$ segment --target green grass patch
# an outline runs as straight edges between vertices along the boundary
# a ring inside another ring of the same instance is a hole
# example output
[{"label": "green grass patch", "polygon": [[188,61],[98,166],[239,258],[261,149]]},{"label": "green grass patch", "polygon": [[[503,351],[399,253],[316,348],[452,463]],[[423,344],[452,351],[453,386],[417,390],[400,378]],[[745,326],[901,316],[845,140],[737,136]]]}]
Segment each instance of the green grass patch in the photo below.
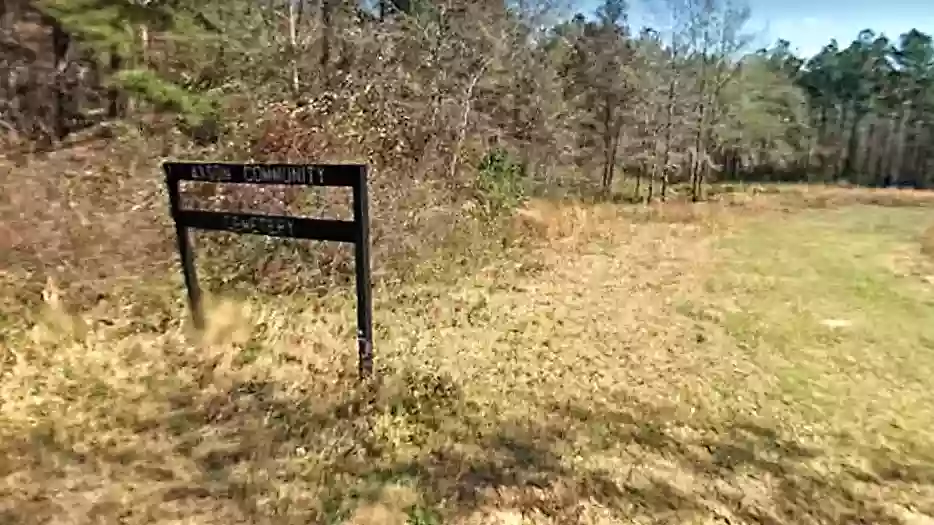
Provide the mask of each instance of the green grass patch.
[{"label": "green grass patch", "polygon": [[900,274],[892,255],[915,245],[929,215],[919,210],[872,207],[855,207],[803,213],[777,220],[773,217],[755,222],[722,244],[723,265],[714,279],[718,293],[730,298],[730,310],[724,317],[722,326],[766,373],[776,376],[778,388],[768,392],[767,399],[782,398],[793,404],[791,411],[798,420],[850,431],[866,445],[882,446],[888,440],[914,440],[934,446],[931,379],[934,373],[932,288],[921,287],[916,276]]}]

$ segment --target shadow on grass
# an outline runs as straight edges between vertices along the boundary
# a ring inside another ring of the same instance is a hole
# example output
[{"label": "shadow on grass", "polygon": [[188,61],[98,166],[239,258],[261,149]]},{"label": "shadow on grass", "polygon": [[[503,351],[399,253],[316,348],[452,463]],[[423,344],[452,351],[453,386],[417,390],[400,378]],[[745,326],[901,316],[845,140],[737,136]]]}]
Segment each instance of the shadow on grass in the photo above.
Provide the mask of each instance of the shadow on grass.
[{"label": "shadow on grass", "polygon": [[[90,493],[122,481],[135,488],[90,506],[88,522],[96,520],[136,523],[185,518],[186,508],[219,509],[199,522],[316,523],[364,522],[355,512],[366,505],[386,504],[384,487],[402,484],[416,494],[395,513],[398,522],[384,516],[382,523],[461,521],[495,508],[560,523],[590,522],[589,512],[598,507],[616,518],[644,517],[656,521],[683,521],[699,517],[770,525],[808,523],[901,523],[887,508],[856,490],[859,483],[882,485],[894,480],[923,484],[934,484],[934,464],[921,461],[906,466],[881,453],[871,461],[874,472],[821,475],[808,465],[823,454],[785,438],[775,430],[744,421],[721,421],[705,427],[675,421],[672,411],[650,406],[619,393],[617,406],[594,408],[565,403],[517,422],[486,414],[451,381],[428,372],[385,374],[386,380],[357,389],[350,377],[341,378],[332,397],[322,400],[271,381],[241,381],[211,395],[195,387],[165,393],[169,408],[158,424],[122,420],[123,431],[140,435],[140,446],[118,450],[100,443],[96,450],[77,450],[66,436],[36,431],[16,443],[0,466],[0,479],[5,479],[0,516],[6,523],[42,523],[67,514],[68,491]],[[589,444],[578,453],[610,458],[631,464],[626,473],[573,461],[568,450],[583,439]],[[747,497],[742,479],[768,480],[769,494],[756,502]],[[26,498],[6,498],[17,493],[11,482],[40,483],[49,483]],[[694,481],[688,485],[652,468],[661,461]],[[679,424],[701,437],[677,438],[670,428]],[[60,477],[78,472],[86,479],[63,484]],[[146,449],[145,443],[168,444],[159,450]]]},{"label": "shadow on grass", "polygon": [[[654,409],[631,406],[622,411],[612,410],[588,416],[599,418],[615,428],[613,435],[641,445],[650,451],[677,463],[684,472],[690,473],[698,480],[719,480],[735,486],[733,492],[701,487],[692,496],[696,508],[729,508],[733,518],[745,523],[761,523],[769,525],[804,523],[876,523],[897,524],[904,523],[882,502],[867,496],[872,490],[859,490],[858,482],[880,487],[895,479],[930,485],[934,484],[931,474],[934,463],[916,463],[910,468],[902,467],[897,478],[886,475],[885,462],[891,461],[885,451],[877,451],[870,460],[873,472],[846,470],[842,473],[828,474],[817,470],[809,464],[825,455],[825,451],[812,449],[782,437],[776,430],[746,421],[723,422],[706,430],[707,437],[691,440],[678,440],[664,430],[666,419],[652,416]],[[750,499],[739,482],[744,479],[769,480],[770,492],[763,504]],[[645,414],[645,419],[634,417],[634,412]]]}]

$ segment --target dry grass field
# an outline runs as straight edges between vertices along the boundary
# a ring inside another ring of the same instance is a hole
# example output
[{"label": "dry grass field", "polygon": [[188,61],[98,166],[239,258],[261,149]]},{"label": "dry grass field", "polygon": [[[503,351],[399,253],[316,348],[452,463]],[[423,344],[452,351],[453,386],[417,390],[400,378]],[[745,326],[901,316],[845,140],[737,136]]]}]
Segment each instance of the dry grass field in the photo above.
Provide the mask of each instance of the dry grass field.
[{"label": "dry grass field", "polygon": [[[833,524],[856,523],[930,525],[934,519],[934,275],[934,196],[911,192],[793,188],[725,194],[709,204],[648,207],[535,201],[518,215],[516,227],[531,241],[480,264],[456,250],[441,253],[412,281],[378,288],[375,303],[379,380],[362,386],[355,382],[353,303],[349,290],[322,298],[285,297],[214,301],[209,329],[199,336],[145,308],[119,316],[89,310],[78,315],[58,304],[54,282],[46,288],[42,316],[27,325],[7,318],[0,374],[0,524],[54,524],[509,524],[630,523]],[[169,317],[184,318],[181,302],[167,299]],[[174,275],[170,293],[181,298],[180,278]]]}]

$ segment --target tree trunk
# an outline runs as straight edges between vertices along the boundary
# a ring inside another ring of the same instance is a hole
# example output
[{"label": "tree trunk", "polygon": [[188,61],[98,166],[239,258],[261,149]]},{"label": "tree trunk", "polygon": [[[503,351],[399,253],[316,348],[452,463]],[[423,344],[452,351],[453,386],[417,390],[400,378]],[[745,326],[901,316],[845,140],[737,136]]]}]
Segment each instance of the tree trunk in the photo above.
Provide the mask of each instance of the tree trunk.
[{"label": "tree trunk", "polygon": [[899,182],[902,178],[902,172],[904,168],[904,161],[906,145],[906,129],[912,113],[911,103],[904,105],[901,113],[901,117],[897,122],[897,128],[895,134],[895,151],[890,166],[890,175],[894,182]]},{"label": "tree trunk", "polygon": [[893,116],[886,114],[879,126],[880,134],[877,147],[876,155],[874,164],[872,168],[875,180],[881,185],[885,186],[888,179],[886,171],[886,159],[891,156],[892,123]]},{"label": "tree trunk", "polygon": [[54,102],[53,125],[55,138],[62,141],[68,133],[68,121],[69,117],[67,109],[68,94],[66,84],[66,76],[68,65],[68,54],[70,46],[70,37],[57,21],[49,18],[48,22],[52,25],[52,36],[54,57],[55,79],[55,98]]},{"label": "tree trunk", "polygon": [[841,148],[840,145],[847,136],[848,125],[850,114],[850,110],[849,105],[843,103],[837,123],[836,136],[836,142],[834,166],[834,181],[839,181],[844,175],[844,171],[845,161],[844,156],[847,152],[847,148]]},{"label": "tree trunk", "polygon": [[822,104],[820,110],[820,116],[817,135],[817,145],[820,150],[818,154],[818,168],[823,181],[827,181],[828,162],[826,150],[827,146],[827,130],[829,119],[828,113],[829,109],[826,104]]},{"label": "tree trunk", "polygon": [[[649,110],[644,112],[644,118],[640,132],[640,144],[642,151],[647,153],[649,149],[648,141],[651,119],[652,116],[657,117],[658,110],[654,111],[655,115],[651,115]],[[641,200],[641,184],[643,175],[648,174],[650,170],[648,160],[644,159],[639,162],[639,170],[637,173],[635,195],[635,200]],[[651,179],[648,184],[651,186]]]},{"label": "tree trunk", "polygon": [[608,175],[604,185],[604,192],[608,194],[611,191],[615,174],[616,157],[618,152],[619,140],[619,133],[616,133],[612,140],[611,150],[608,161]]},{"label": "tree trunk", "polygon": [[676,85],[676,77],[673,77],[669,84],[668,95],[666,105],[666,113],[663,154],[659,160],[658,165],[660,169],[661,176],[660,199],[664,202],[667,197],[667,192],[669,184],[669,173],[668,164],[670,160],[673,122]]},{"label": "tree trunk", "polygon": [[602,190],[604,194],[608,194],[610,189],[611,170],[615,160],[615,153],[613,150],[613,143],[612,130],[613,126],[612,119],[612,111],[613,103],[608,96],[604,101],[603,122],[603,132],[604,160],[602,180]]},{"label": "tree trunk", "polygon": [[[118,87],[112,86],[108,91],[108,109],[107,116],[111,119],[116,119],[120,117],[122,113],[122,100],[121,93]],[[113,75],[119,72],[122,67],[122,59],[117,49],[115,48],[110,52],[109,63],[110,74]]]},{"label": "tree trunk", "polygon": [[12,33],[14,28],[14,24],[17,16],[17,7],[13,0],[3,0],[0,4],[0,38],[5,38],[12,39]]},{"label": "tree trunk", "polygon": [[923,154],[921,160],[921,165],[922,175],[918,189],[930,189],[934,180],[934,156],[932,156],[931,144],[934,142],[934,123],[928,121],[924,128],[926,139],[924,143],[926,146],[923,150]]},{"label": "tree trunk", "polygon": [[663,203],[667,198],[667,193],[670,181],[670,171],[668,166],[670,159],[670,142],[666,142],[663,157],[663,161],[661,164],[661,174],[660,191],[659,196]]},{"label": "tree trunk", "polygon": [[333,17],[333,11],[335,0],[322,0],[321,5],[321,16],[323,31],[321,42],[320,69],[320,75],[324,80],[324,86],[330,88],[330,70],[331,54],[334,36]]},{"label": "tree trunk", "polygon": [[925,168],[925,150],[924,146],[927,141],[925,139],[925,127],[922,122],[918,122],[914,127],[911,155],[909,158],[912,172],[916,186],[922,186],[926,177]]},{"label": "tree trunk", "polygon": [[859,183],[859,178],[856,172],[857,162],[857,148],[860,136],[859,129],[861,123],[866,113],[860,110],[854,109],[853,116],[848,136],[845,158],[841,174],[843,178],[855,183]]},{"label": "tree trunk", "polygon": [[[10,0],[0,0],[0,41],[11,41],[14,37],[14,27],[16,16],[14,2]],[[16,84],[14,68],[10,67],[7,71],[0,72],[0,97],[12,104],[15,96]]]},{"label": "tree trunk", "polygon": [[708,132],[706,119],[707,105],[707,68],[706,47],[702,59],[699,101],[697,119],[697,127],[694,151],[692,155],[691,172],[691,179],[692,187],[691,196],[692,202],[698,202],[701,198],[702,170],[701,159],[703,158],[706,147],[705,138]]},{"label": "tree trunk", "polygon": [[[705,168],[708,164],[705,151],[706,146],[703,139],[703,132],[699,132],[695,139],[695,148],[691,155],[691,179],[692,185],[691,196],[692,202],[699,202],[702,198],[702,186],[704,179],[704,172]],[[701,116],[704,110],[702,108]]]},{"label": "tree trunk", "polygon": [[485,72],[487,66],[484,64],[476,73],[465,91],[462,107],[462,119],[449,168],[449,174],[450,180],[454,180],[456,174],[461,152],[468,130],[474,97],[474,90],[478,82]]},{"label": "tree trunk", "polygon": [[646,203],[649,204],[653,201],[655,184],[654,183],[657,176],[657,164],[652,162],[651,166],[648,166],[647,190]]},{"label": "tree trunk", "polygon": [[289,0],[289,46],[291,57],[291,85],[294,96],[298,96],[300,88],[300,81],[298,61],[297,38],[297,28],[299,12],[299,2],[302,0]]},{"label": "tree trunk", "polygon": [[604,195],[608,194],[610,190],[611,168],[613,163],[612,158],[612,145],[605,141],[604,146],[604,157],[603,170],[601,182],[601,190]]},{"label": "tree trunk", "polygon": [[858,167],[860,179],[863,183],[870,185],[874,185],[875,181],[871,171],[871,167],[874,163],[876,134],[878,134],[878,126],[876,117],[873,115],[868,115],[868,120],[866,132],[862,136],[861,146],[860,149],[863,153]]},{"label": "tree trunk", "polygon": [[644,162],[641,162],[636,172],[636,182],[634,192],[634,201],[641,201],[641,191],[642,179],[644,168]]}]

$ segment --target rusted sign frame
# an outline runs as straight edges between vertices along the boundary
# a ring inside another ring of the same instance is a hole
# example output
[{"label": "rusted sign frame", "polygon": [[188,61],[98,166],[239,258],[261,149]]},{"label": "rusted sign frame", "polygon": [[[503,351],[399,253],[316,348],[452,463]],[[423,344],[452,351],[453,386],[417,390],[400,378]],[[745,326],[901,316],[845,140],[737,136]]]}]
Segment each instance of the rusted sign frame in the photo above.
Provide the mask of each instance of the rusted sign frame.
[{"label": "rusted sign frame", "polygon": [[[359,369],[362,378],[372,374],[373,360],[372,298],[369,253],[369,224],[367,178],[367,166],[361,165],[244,164],[197,162],[164,162],[163,167],[169,194],[171,212],[175,225],[179,253],[193,321],[199,331],[205,325],[201,290],[198,281],[189,234],[189,228],[289,238],[353,243],[355,259],[355,283],[357,303],[357,330]],[[184,181],[230,184],[282,185],[313,187],[351,187],[353,196],[353,221],[181,209],[179,184]]]}]

